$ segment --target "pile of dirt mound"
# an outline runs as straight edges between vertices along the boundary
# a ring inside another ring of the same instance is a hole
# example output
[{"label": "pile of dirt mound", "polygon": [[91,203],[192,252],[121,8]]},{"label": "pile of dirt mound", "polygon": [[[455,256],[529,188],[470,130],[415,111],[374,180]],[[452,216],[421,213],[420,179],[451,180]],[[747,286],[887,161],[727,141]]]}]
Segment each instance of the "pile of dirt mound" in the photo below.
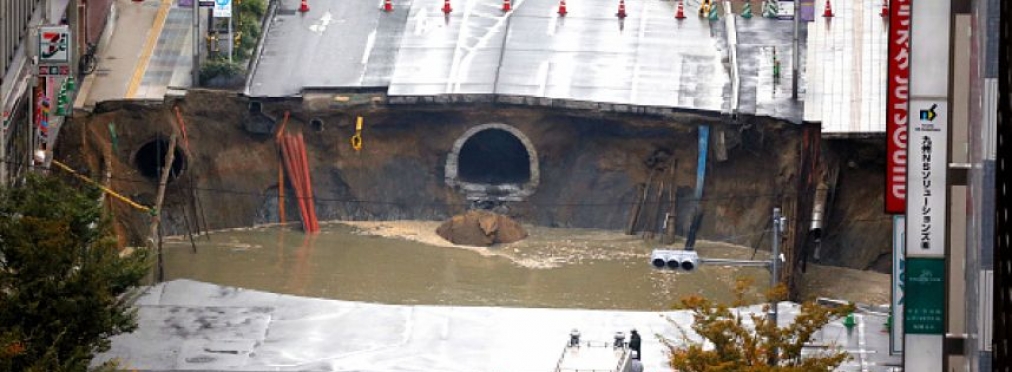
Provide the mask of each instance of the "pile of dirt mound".
[{"label": "pile of dirt mound", "polygon": [[512,243],[526,238],[528,234],[520,224],[508,217],[491,212],[480,210],[473,210],[461,215],[457,215],[440,225],[435,231],[438,235],[454,244],[476,246],[489,246],[500,243]]}]

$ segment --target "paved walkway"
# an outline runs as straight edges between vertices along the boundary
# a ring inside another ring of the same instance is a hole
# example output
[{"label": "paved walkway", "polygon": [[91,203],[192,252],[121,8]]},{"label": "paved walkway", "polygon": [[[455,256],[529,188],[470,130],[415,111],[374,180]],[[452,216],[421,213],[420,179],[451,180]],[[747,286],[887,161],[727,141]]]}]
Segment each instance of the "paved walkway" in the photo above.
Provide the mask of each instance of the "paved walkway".
[{"label": "paved walkway", "polygon": [[[572,328],[578,328],[584,341],[609,342],[615,333],[636,328],[642,335],[642,357],[646,371],[671,371],[665,362],[665,348],[656,335],[678,342],[682,340],[679,327],[688,329],[692,318],[687,311],[664,312],[526,308],[389,305],[299,297],[220,286],[187,280],[176,280],[154,286],[138,300],[139,328],[133,333],[114,337],[111,350],[98,356],[96,363],[118,357],[124,369],[143,371],[356,371],[481,372],[485,371],[554,372]],[[842,345],[853,357],[840,371],[890,371],[898,359],[888,355],[888,336],[880,331],[886,318],[881,314],[867,313],[857,315],[857,327],[848,331],[837,320],[818,332],[813,342],[820,345]],[[786,324],[798,313],[798,306],[785,302],[779,305],[781,324]],[[754,305],[744,311],[759,311]]]},{"label": "paved walkway", "polygon": [[81,93],[75,103],[75,108],[93,107],[97,102],[126,99],[162,100],[169,87],[187,88],[191,85],[192,48],[191,9],[178,6],[175,0],[115,0],[112,16],[112,36],[104,38],[98,49],[98,67],[94,73],[86,77],[82,83]]},{"label": "paved walkway", "polygon": [[[805,98],[804,120],[808,122],[821,122],[823,136],[869,135],[885,133],[885,124],[888,27],[887,20],[880,15],[881,1],[875,0],[833,1],[834,18],[817,17],[809,26],[807,77],[808,89]],[[818,15],[823,13],[823,1],[816,8]]]}]

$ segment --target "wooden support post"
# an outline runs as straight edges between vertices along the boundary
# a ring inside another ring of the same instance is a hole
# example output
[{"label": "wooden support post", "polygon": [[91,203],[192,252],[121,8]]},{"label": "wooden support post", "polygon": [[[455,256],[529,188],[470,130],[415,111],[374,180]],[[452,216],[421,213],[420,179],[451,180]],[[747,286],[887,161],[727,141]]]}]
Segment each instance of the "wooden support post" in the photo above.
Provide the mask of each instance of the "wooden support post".
[{"label": "wooden support post", "polygon": [[652,168],[645,186],[639,188],[638,191],[643,191],[639,200],[634,206],[626,233],[628,235],[634,235],[636,231],[636,225],[639,220],[639,216],[648,197],[651,184],[654,176],[655,171]]},{"label": "wooden support post", "polygon": [[184,224],[186,225],[186,229],[189,240],[191,244],[192,249],[192,253],[197,253],[197,247],[194,240],[189,220],[185,206],[181,210],[184,220]]},{"label": "wooden support post", "polygon": [[645,186],[639,183],[636,187],[635,198],[631,207],[629,219],[626,230],[626,235],[631,235],[635,234],[635,225],[636,225],[640,209],[642,206],[642,200],[640,196],[644,193]]},{"label": "wooden support post", "polygon": [[669,168],[670,178],[670,184],[668,196],[669,207],[668,211],[665,215],[665,226],[664,235],[662,239],[662,244],[669,244],[674,243],[675,239],[677,219],[677,198],[676,175],[678,162],[675,158],[673,165]]},{"label": "wooden support post", "polygon": [[657,227],[658,219],[658,213],[662,210],[661,201],[665,187],[663,179],[660,179],[656,195],[654,202],[647,206],[647,213],[644,219],[646,225],[643,230],[643,239],[647,240],[651,240],[654,238]]},{"label": "wooden support post", "polygon": [[159,229],[161,209],[163,203],[165,190],[170,173],[174,157],[175,148],[177,143],[177,136],[173,133],[170,137],[169,145],[165,157],[165,161],[160,178],[152,213],[149,236],[149,244],[152,249],[158,248],[158,279],[161,280],[162,274],[162,259]]}]

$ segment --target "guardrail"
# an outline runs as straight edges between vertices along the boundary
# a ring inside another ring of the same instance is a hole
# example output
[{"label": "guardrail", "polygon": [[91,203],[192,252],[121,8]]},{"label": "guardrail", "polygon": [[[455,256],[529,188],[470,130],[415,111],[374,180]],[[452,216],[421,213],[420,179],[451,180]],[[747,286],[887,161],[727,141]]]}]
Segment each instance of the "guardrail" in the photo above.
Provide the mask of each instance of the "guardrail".
[{"label": "guardrail", "polygon": [[[555,372],[625,372],[625,367],[628,363],[630,356],[629,349],[625,342],[621,348],[623,354],[618,358],[618,362],[613,369],[584,369],[562,368],[562,364],[568,351],[573,347],[567,343],[562,352],[556,365]],[[579,344],[589,348],[608,348],[612,349],[616,348],[613,343],[605,342],[598,342],[588,341],[581,344]]]}]

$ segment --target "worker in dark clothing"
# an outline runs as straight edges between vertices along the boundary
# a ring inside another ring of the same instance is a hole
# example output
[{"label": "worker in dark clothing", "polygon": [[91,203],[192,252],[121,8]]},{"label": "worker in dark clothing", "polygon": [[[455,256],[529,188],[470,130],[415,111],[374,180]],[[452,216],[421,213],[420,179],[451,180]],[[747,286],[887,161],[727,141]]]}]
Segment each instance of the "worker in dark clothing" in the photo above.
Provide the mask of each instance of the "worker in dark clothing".
[{"label": "worker in dark clothing", "polygon": [[631,332],[629,346],[630,349],[635,352],[633,355],[635,360],[640,360],[641,350],[640,351],[641,345],[641,338],[636,329],[632,329]]}]

